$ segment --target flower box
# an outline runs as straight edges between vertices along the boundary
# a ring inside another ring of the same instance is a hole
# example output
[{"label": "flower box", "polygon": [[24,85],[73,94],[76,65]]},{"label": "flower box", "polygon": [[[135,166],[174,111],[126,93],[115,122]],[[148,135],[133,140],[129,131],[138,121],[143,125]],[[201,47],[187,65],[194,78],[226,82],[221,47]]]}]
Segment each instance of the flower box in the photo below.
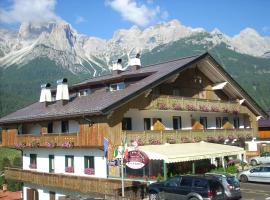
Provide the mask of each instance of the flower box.
[{"label": "flower box", "polygon": [[95,173],[95,172],[94,168],[85,168],[84,171],[84,173],[90,175],[94,175]]},{"label": "flower box", "polygon": [[74,147],[74,143],[72,142],[67,141],[62,144],[62,148],[73,148]]},{"label": "flower box", "polygon": [[46,142],[45,143],[45,147],[50,148],[55,148],[57,146],[56,143]]},{"label": "flower box", "polygon": [[159,109],[162,110],[168,110],[169,108],[166,104],[162,103],[159,105]]},{"label": "flower box", "polygon": [[24,143],[17,143],[19,144],[15,144],[15,148],[18,149],[22,149],[26,147],[26,144]]},{"label": "flower box", "polygon": [[70,166],[71,167],[66,167],[65,170],[65,172],[70,173],[74,173],[74,167]]}]

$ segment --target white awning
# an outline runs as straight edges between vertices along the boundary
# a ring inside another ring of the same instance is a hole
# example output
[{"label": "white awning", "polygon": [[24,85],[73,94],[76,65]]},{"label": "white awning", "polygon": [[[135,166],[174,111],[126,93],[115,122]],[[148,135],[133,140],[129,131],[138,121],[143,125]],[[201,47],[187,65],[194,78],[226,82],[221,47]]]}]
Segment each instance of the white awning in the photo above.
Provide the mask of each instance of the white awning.
[{"label": "white awning", "polygon": [[147,154],[150,160],[163,160],[167,163],[173,163],[178,162],[198,160],[214,158],[219,157],[229,156],[243,154],[245,153],[244,149],[239,147],[203,142],[197,143],[188,143],[174,144],[152,145],[140,146],[139,149]]}]

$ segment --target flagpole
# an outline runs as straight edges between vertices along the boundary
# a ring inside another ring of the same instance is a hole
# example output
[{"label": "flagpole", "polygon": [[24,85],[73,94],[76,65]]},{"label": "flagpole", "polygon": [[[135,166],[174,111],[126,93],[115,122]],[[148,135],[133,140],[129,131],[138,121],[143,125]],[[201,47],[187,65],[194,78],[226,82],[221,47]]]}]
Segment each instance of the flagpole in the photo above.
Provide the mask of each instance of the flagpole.
[{"label": "flagpole", "polygon": [[126,140],[125,136],[126,137],[125,131],[124,133],[124,140],[122,140],[122,147],[121,162],[121,175],[122,189],[122,197],[123,197],[125,196],[124,191],[124,159],[123,161],[124,157],[125,148],[124,145],[125,145],[124,142]]}]

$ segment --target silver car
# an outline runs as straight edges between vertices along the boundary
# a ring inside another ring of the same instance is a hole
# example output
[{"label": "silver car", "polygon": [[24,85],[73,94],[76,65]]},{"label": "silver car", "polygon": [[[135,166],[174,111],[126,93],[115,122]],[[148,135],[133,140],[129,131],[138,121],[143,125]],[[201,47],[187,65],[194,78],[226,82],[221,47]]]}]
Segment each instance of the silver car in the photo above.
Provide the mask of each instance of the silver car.
[{"label": "silver car", "polygon": [[255,166],[259,164],[266,164],[270,163],[270,152],[265,152],[260,155],[262,156],[251,157],[250,160],[251,165]]},{"label": "silver car", "polygon": [[270,183],[270,165],[263,165],[265,166],[261,166],[255,167],[251,169],[240,172],[237,175],[238,179],[242,182],[254,181],[255,182],[263,182]]}]

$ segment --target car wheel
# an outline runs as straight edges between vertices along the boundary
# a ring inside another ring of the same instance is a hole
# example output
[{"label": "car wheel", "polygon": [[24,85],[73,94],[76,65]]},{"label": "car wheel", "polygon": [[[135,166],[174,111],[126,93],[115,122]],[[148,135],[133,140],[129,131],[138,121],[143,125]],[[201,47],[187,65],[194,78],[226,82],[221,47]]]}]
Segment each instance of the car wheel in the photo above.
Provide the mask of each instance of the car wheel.
[{"label": "car wheel", "polygon": [[256,166],[257,165],[257,161],[255,160],[251,160],[251,164],[252,166]]},{"label": "car wheel", "polygon": [[159,194],[157,193],[150,193],[149,196],[149,200],[159,200],[160,198],[159,199]]},{"label": "car wheel", "polygon": [[240,177],[240,181],[244,183],[249,181],[248,180],[248,179],[246,175],[241,175]]}]

